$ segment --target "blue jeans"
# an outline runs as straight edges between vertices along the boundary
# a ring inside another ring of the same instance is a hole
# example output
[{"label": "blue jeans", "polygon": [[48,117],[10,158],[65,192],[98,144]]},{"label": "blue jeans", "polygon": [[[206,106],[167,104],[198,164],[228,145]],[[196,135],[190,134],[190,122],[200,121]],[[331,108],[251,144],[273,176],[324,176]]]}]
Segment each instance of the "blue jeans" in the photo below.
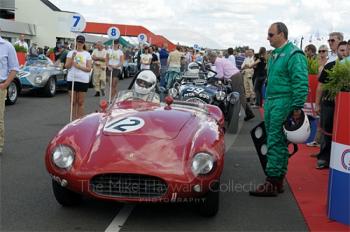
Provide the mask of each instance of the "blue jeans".
[{"label": "blue jeans", "polygon": [[161,78],[160,82],[160,86],[165,88],[167,90],[171,88],[172,88],[173,85],[176,79],[176,78],[180,76],[180,72],[174,69],[169,69],[165,74],[163,78]]}]

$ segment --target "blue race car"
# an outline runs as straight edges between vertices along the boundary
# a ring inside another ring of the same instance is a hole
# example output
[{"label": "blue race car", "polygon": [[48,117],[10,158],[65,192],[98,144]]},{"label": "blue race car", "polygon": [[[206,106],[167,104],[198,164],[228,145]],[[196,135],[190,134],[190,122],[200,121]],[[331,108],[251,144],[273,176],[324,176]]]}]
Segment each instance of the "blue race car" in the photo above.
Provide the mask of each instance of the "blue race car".
[{"label": "blue race car", "polygon": [[57,88],[62,88],[66,89],[66,83],[67,70],[62,68],[59,64],[54,64],[50,59],[43,55],[39,55],[38,57],[29,57],[24,66],[20,70],[17,75],[19,79],[23,89],[37,89],[41,90],[44,95],[48,97],[53,97],[56,93]]}]

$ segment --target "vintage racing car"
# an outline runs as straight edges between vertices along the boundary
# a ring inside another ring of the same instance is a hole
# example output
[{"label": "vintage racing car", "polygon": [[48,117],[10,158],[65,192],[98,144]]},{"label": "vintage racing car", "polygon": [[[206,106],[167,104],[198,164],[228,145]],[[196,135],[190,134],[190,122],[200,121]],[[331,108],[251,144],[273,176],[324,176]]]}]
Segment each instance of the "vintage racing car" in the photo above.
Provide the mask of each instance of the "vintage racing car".
[{"label": "vintage racing car", "polygon": [[197,72],[194,72],[190,69],[170,82],[167,87],[168,88],[167,93],[177,99],[190,102],[199,102],[205,104],[210,104],[218,106],[222,111],[227,122],[226,128],[228,133],[236,133],[238,129],[238,125],[240,106],[239,93],[232,91],[231,83],[230,80],[221,80],[215,77],[216,76],[216,72],[210,68],[202,66],[204,67]]},{"label": "vintage racing car", "polygon": [[20,70],[17,75],[21,83],[23,89],[40,89],[44,95],[49,97],[53,97],[56,93],[57,88],[61,87],[62,88],[66,88],[66,80],[67,70],[58,65],[54,64],[50,59],[43,55],[39,55],[38,57],[29,57],[26,62],[24,66]]},{"label": "vintage racing car", "polygon": [[225,148],[224,143],[224,117],[221,111],[217,106],[177,101],[172,102],[172,98],[168,97],[166,103],[154,102],[149,99],[145,100],[135,97],[132,91],[121,91],[110,106],[100,112],[90,114],[67,125],[52,139],[47,148],[45,157],[46,167],[52,178],[53,191],[57,201],[64,206],[70,206],[78,203],[83,195],[99,199],[128,202],[194,202],[196,207],[202,215],[211,216],[216,214],[219,206],[220,178],[223,169]]}]

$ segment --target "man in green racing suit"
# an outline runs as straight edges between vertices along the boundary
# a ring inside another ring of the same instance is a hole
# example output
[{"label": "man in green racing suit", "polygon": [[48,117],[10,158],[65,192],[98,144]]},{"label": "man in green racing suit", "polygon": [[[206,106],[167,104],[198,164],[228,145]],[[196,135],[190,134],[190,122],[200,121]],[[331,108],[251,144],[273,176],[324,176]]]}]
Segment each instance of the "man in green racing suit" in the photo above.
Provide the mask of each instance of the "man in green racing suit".
[{"label": "man in green racing suit", "polygon": [[268,74],[266,94],[266,99],[264,105],[264,115],[267,138],[267,162],[266,171],[267,177],[265,183],[257,186],[256,190],[250,191],[250,195],[257,196],[276,196],[283,191],[283,180],[287,170],[289,154],[288,150],[286,137],[283,132],[283,123],[291,112],[294,115],[300,116],[308,93],[308,78],[307,61],[303,52],[290,42],[288,42],[288,30],[285,24],[280,22],[276,22],[271,25],[268,31],[268,39],[271,46],[275,48],[270,57],[268,63]]}]

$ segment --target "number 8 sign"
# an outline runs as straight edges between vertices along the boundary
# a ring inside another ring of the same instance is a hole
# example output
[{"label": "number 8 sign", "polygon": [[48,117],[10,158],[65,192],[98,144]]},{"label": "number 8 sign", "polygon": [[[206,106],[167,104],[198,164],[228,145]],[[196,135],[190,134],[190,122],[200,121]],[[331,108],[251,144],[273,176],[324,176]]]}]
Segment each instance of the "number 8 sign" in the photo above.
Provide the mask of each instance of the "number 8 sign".
[{"label": "number 8 sign", "polygon": [[118,28],[116,27],[110,27],[107,32],[107,34],[110,40],[111,39],[118,39],[120,36],[120,32]]}]

